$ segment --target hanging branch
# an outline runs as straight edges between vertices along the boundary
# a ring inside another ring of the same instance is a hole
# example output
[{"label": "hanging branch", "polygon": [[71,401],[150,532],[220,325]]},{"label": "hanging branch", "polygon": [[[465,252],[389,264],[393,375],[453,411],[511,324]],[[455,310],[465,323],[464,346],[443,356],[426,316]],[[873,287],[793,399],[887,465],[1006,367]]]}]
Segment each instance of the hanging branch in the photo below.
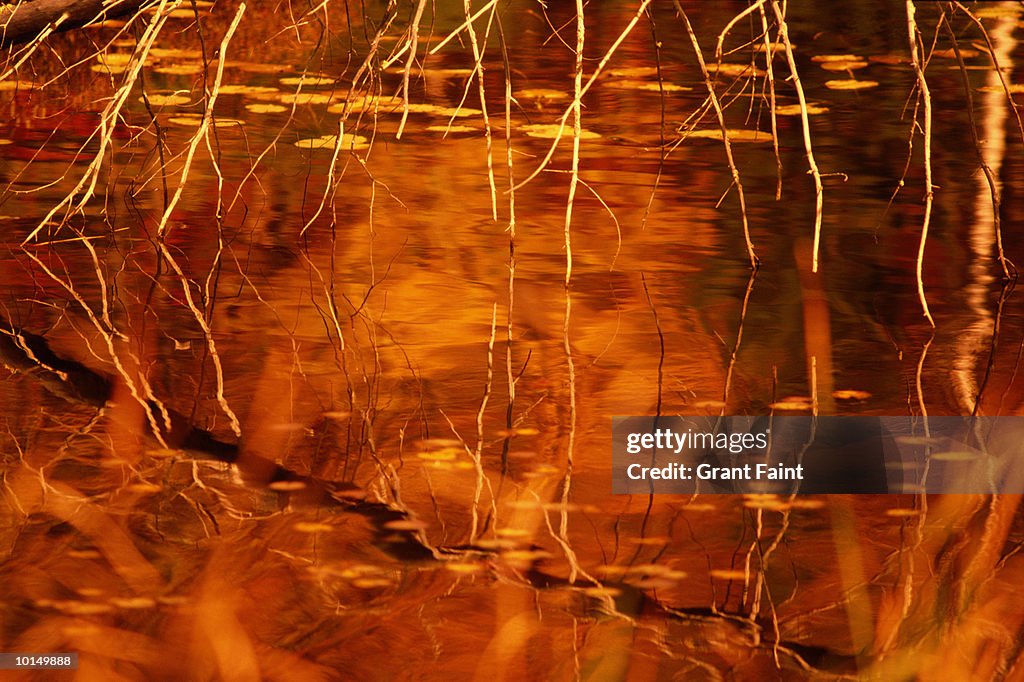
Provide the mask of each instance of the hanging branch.
[{"label": "hanging branch", "polygon": [[36,0],[29,2],[23,1],[13,5],[0,7],[0,49],[32,41],[38,36],[49,29],[64,31],[135,13],[147,4],[151,4],[151,0],[71,0]]}]

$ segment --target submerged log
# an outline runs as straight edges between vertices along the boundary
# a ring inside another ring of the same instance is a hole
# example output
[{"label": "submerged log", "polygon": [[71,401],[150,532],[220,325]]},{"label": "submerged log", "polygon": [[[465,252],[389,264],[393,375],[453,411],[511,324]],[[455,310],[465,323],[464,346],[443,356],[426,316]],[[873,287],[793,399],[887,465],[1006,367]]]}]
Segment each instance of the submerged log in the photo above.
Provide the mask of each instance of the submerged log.
[{"label": "submerged log", "polygon": [[17,3],[0,5],[0,49],[32,41],[50,26],[56,25],[56,30],[63,31],[82,27],[94,23],[123,16],[134,13],[147,4],[151,4],[152,0],[23,0]]},{"label": "submerged log", "polygon": [[[169,446],[194,459],[211,459],[233,465],[245,485],[277,492],[283,507],[289,505],[308,507],[332,506],[366,518],[374,526],[374,543],[382,550],[403,561],[429,560],[435,558],[435,552],[416,531],[391,528],[393,521],[410,521],[408,511],[384,503],[366,500],[362,489],[352,483],[326,480],[301,474],[263,457],[246,452],[238,443],[221,439],[211,432],[193,425],[186,415],[166,409],[172,428],[159,434]],[[73,360],[63,358],[53,351],[44,337],[21,329],[0,316],[0,363],[16,374],[33,377],[50,393],[71,403],[103,410],[114,395],[114,379],[99,373]],[[150,408],[160,414],[158,406],[150,402]]]}]

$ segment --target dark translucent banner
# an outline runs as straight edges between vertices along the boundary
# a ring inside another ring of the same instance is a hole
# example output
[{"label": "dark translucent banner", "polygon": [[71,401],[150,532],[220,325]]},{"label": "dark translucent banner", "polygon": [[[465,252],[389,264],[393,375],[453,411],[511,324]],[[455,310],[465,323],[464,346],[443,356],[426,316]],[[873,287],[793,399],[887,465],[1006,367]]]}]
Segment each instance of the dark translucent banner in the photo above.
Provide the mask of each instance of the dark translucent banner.
[{"label": "dark translucent banner", "polygon": [[842,493],[1024,493],[1024,417],[807,417],[803,416],[741,417],[678,416],[674,417],[617,417],[613,419],[613,492],[617,494],[769,493],[837,494]]}]

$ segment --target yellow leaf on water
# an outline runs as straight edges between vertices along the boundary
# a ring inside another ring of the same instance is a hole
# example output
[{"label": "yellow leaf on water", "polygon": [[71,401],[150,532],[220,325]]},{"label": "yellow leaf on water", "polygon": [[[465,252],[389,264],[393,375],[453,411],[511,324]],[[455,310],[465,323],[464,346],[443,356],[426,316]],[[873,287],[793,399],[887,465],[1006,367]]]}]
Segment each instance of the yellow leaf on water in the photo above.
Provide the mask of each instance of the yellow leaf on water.
[{"label": "yellow leaf on water", "polygon": [[115,75],[123,73],[127,70],[127,66],[117,65],[108,65],[102,63],[98,64],[90,65],[90,70],[99,73],[106,73],[110,75]]},{"label": "yellow leaf on water", "polygon": [[459,125],[453,125],[449,126],[441,125],[433,125],[427,126],[426,130],[431,132],[452,133],[458,134],[465,133],[473,133],[478,132],[480,130],[471,126]]},{"label": "yellow leaf on water", "polygon": [[[778,115],[790,116],[801,115],[801,106],[798,104],[776,106],[775,113]],[[816,115],[829,112],[828,107],[812,104],[807,104],[806,109],[808,115]]]},{"label": "yellow leaf on water", "polygon": [[503,528],[495,531],[496,535],[500,537],[511,538],[523,538],[528,537],[531,535],[529,531],[519,528]]},{"label": "yellow leaf on water", "polygon": [[755,67],[749,63],[742,64],[728,63],[714,64],[716,63],[710,63],[706,65],[710,74],[715,74],[727,76],[763,76],[767,73],[759,68]]},{"label": "yellow leaf on water", "polygon": [[872,394],[866,391],[850,389],[844,389],[840,390],[835,390],[832,394],[834,398],[842,400],[865,400],[871,397]]},{"label": "yellow leaf on water", "polygon": [[303,76],[292,76],[279,79],[279,84],[287,86],[294,86],[301,85],[304,87],[325,87],[335,85],[338,80],[325,74],[308,74]]},{"label": "yellow leaf on water", "polygon": [[816,55],[811,57],[811,61],[817,63],[842,62],[863,61],[863,57],[851,54],[824,54],[822,55]]},{"label": "yellow leaf on water", "polygon": [[201,50],[152,47],[149,51],[149,56],[156,59],[202,59],[202,54]]},{"label": "yellow leaf on water", "polygon": [[168,75],[194,75],[203,72],[203,65],[199,63],[178,63],[176,64],[158,65],[152,68],[156,72]]},{"label": "yellow leaf on water", "polygon": [[449,117],[460,117],[477,116],[482,114],[482,110],[464,107],[459,108],[445,107],[422,103],[412,103],[408,104],[409,113],[423,113]]},{"label": "yellow leaf on water", "polygon": [[245,105],[246,110],[252,113],[258,114],[273,113],[280,113],[289,111],[289,108],[282,105],[265,103],[254,103]]},{"label": "yellow leaf on water", "polygon": [[230,84],[226,85],[222,85],[217,92],[222,95],[233,95],[237,94],[242,95],[277,94],[281,92],[278,88],[270,86],[258,86],[239,84]]},{"label": "yellow leaf on water", "polygon": [[743,580],[748,576],[742,569],[714,569],[710,571],[710,576],[716,579],[733,581],[734,580]]},{"label": "yellow leaf on water", "polygon": [[[527,136],[545,139],[554,139],[558,137],[561,132],[561,140],[572,140],[574,136],[573,129],[571,125],[560,126],[556,124],[530,124],[523,125],[521,129],[525,132]],[[580,135],[580,139],[599,139],[601,135],[592,131],[582,130]]]},{"label": "yellow leaf on water", "polygon": [[614,78],[639,78],[647,76],[653,76],[658,74],[658,68],[651,66],[615,68],[606,71],[607,75]]},{"label": "yellow leaf on water", "polygon": [[[333,150],[339,143],[339,139],[337,135],[325,135],[315,138],[311,138],[301,139],[294,143],[299,148],[312,150],[314,149]],[[340,146],[342,150],[357,150],[369,148],[369,142],[368,138],[358,135],[345,133],[340,139]]]},{"label": "yellow leaf on water", "polygon": [[283,93],[277,99],[282,102],[288,104],[328,104],[335,100],[340,96],[323,93],[301,92],[299,93]]},{"label": "yellow leaf on water", "polygon": [[157,107],[166,106],[176,106],[190,103],[192,99],[188,96],[175,93],[176,94],[148,94],[145,98],[140,95],[139,101],[143,103],[147,97],[150,104]]},{"label": "yellow leaf on water", "polygon": [[626,80],[609,80],[604,83],[604,87],[614,89],[632,90],[656,92],[672,92],[689,91],[694,88],[663,81],[660,84],[656,81],[652,82],[648,81],[634,80],[624,79]]},{"label": "yellow leaf on water", "polygon": [[[772,52],[785,52],[785,43],[781,42],[769,42],[768,47]],[[766,48],[764,42],[757,42],[751,48],[756,52],[765,52]],[[797,45],[791,43],[790,45],[791,49],[795,50],[797,49]]]},{"label": "yellow leaf on water", "polygon": [[513,95],[518,99],[543,100],[560,100],[569,99],[570,95],[559,90],[543,88],[534,88],[517,91]]},{"label": "yellow leaf on water", "polygon": [[278,481],[269,484],[268,488],[275,491],[284,492],[291,492],[303,490],[308,486],[304,481]]},{"label": "yellow leaf on water", "polygon": [[[747,129],[728,129],[727,132],[730,142],[771,142],[773,138],[771,132]],[[723,140],[721,128],[711,128],[685,132],[684,137],[691,138],[719,140]]]},{"label": "yellow leaf on water", "polygon": [[[198,127],[204,118],[198,114],[181,114],[183,115],[172,116],[168,118],[169,122],[176,125]],[[242,121],[230,118],[218,118],[210,120],[211,124],[219,128],[227,127],[242,126]]]},{"label": "yellow leaf on water", "polygon": [[456,459],[457,455],[457,451],[453,448],[434,451],[420,452],[416,456],[421,459],[431,461],[451,461]]},{"label": "yellow leaf on water", "polygon": [[103,53],[96,56],[98,61],[109,66],[123,66],[128,64],[132,61],[133,55],[129,53]]},{"label": "yellow leaf on water", "polygon": [[821,68],[830,71],[850,71],[868,67],[868,62],[861,60],[852,60],[850,61],[828,61],[820,64]]},{"label": "yellow leaf on water", "polygon": [[856,90],[867,89],[876,87],[880,84],[876,81],[866,80],[846,79],[844,80],[830,80],[825,82],[825,87],[835,90]]},{"label": "yellow leaf on water", "polygon": [[769,407],[776,410],[791,411],[811,410],[812,406],[812,402],[809,397],[799,396],[794,396],[782,399],[769,405]]}]

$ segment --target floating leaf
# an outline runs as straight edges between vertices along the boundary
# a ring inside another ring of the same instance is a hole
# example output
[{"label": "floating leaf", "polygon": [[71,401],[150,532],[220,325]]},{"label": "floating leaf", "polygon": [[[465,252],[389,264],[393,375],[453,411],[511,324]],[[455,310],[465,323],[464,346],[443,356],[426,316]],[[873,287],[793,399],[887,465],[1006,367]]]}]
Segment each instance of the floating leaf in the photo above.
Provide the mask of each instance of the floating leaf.
[{"label": "floating leaf", "polygon": [[750,64],[721,63],[721,64],[710,63],[706,65],[709,73],[727,76],[741,76],[745,75],[752,76],[762,76],[767,75],[765,71]]},{"label": "floating leaf", "polygon": [[830,80],[825,82],[825,87],[835,90],[856,90],[867,89],[876,87],[880,84],[875,81],[865,80],[847,79],[845,80]]},{"label": "floating leaf", "polygon": [[131,63],[134,54],[126,53],[104,53],[97,56],[97,61],[108,66],[123,66]]},{"label": "floating leaf", "polygon": [[919,516],[921,512],[915,509],[901,508],[894,508],[892,509],[886,510],[885,515],[892,517],[900,518],[907,517],[914,517]]},{"label": "floating leaf", "polygon": [[[802,107],[798,104],[776,106],[775,112],[777,115],[790,116],[801,115],[802,111]],[[807,104],[806,109],[807,115],[817,115],[829,112],[828,107],[812,104]]]},{"label": "floating leaf", "polygon": [[279,74],[289,70],[285,65],[246,62],[229,62],[225,65],[230,68],[245,72],[267,74]]},{"label": "floating leaf", "polygon": [[169,75],[194,75],[203,72],[203,65],[198,63],[178,63],[176,64],[158,65],[152,68],[156,72]]},{"label": "floating leaf", "polygon": [[289,108],[282,105],[265,103],[246,104],[245,109],[252,113],[258,114],[275,113],[280,113],[289,111]]},{"label": "floating leaf", "polygon": [[786,511],[790,509],[791,505],[783,500],[777,499],[752,499],[744,501],[743,506],[747,508],[774,511]]},{"label": "floating leaf", "polygon": [[325,87],[335,85],[338,80],[325,74],[307,74],[303,76],[295,76],[280,78],[279,83],[286,86],[296,86],[301,85],[304,87]]},{"label": "floating leaf", "polygon": [[871,63],[876,63],[886,65],[900,65],[909,63],[909,58],[900,54],[885,54],[883,55],[877,55],[868,57],[868,61]]},{"label": "floating leaf", "polygon": [[850,389],[835,390],[832,394],[834,398],[841,400],[865,400],[871,397],[872,394],[866,391]]},{"label": "floating leaf", "polygon": [[675,92],[692,90],[693,88],[663,81],[662,83],[637,80],[611,80],[604,83],[604,87],[614,89],[632,90],[658,92]]},{"label": "floating leaf", "polygon": [[418,458],[429,461],[451,461],[456,459],[457,455],[455,449],[445,449],[441,450],[416,453]]},{"label": "floating leaf", "polygon": [[585,588],[581,591],[586,596],[598,599],[618,597],[621,593],[621,589],[614,587],[605,586],[601,587],[591,587]]},{"label": "floating leaf", "polygon": [[[574,135],[572,126],[567,125],[561,126],[554,124],[530,124],[521,126],[527,136],[545,139],[556,139],[561,133],[561,139],[565,139],[572,140]],[[599,139],[601,135],[592,131],[582,130],[580,135],[580,139]]]},{"label": "floating leaf", "polygon": [[356,587],[362,589],[374,589],[390,587],[393,583],[391,581],[385,578],[358,578],[360,579],[353,580],[351,584]]},{"label": "floating leaf", "polygon": [[199,50],[152,47],[149,51],[149,56],[155,59],[202,59],[202,52]]},{"label": "floating leaf", "polygon": [[282,102],[288,104],[296,103],[301,105],[308,104],[328,104],[337,99],[339,95],[334,95],[322,93],[317,93],[302,92],[298,93],[283,93],[277,99]]},{"label": "floating leaf", "polygon": [[503,528],[495,531],[496,535],[500,537],[511,538],[523,538],[528,537],[531,535],[529,531],[519,528]]},{"label": "floating leaf", "polygon": [[808,410],[812,408],[812,403],[811,398],[803,396],[790,396],[769,405],[771,409],[787,411],[797,411]]},{"label": "floating leaf", "polygon": [[449,118],[454,117],[476,116],[482,114],[481,110],[464,107],[459,108],[445,107],[422,103],[409,103],[408,107],[409,113],[423,113],[444,116]]},{"label": "floating leaf", "polygon": [[[785,43],[779,42],[769,42],[768,47],[773,53],[781,51],[785,52]],[[764,42],[758,42],[753,45],[752,49],[756,52],[765,52],[766,48]],[[795,51],[797,49],[797,45],[791,43],[790,47]]]},{"label": "floating leaf", "polygon": [[229,84],[220,86],[218,93],[221,95],[247,95],[251,96],[265,94],[271,94],[276,95],[281,92],[278,88],[270,86],[257,86],[241,84]]},{"label": "floating leaf", "polygon": [[657,75],[659,71],[657,67],[645,66],[639,67],[616,68],[606,71],[607,75],[614,78],[637,78]]},{"label": "floating leaf", "polygon": [[796,509],[810,510],[819,509],[825,507],[825,501],[814,499],[794,499],[790,504],[791,508]]},{"label": "floating leaf", "polygon": [[470,562],[456,562],[445,562],[444,567],[451,572],[462,574],[469,574],[481,572],[484,568],[481,564]]},{"label": "floating leaf", "polygon": [[811,61],[817,63],[840,62],[863,61],[864,58],[857,55],[847,54],[825,54],[821,55],[816,55],[811,57]]},{"label": "floating leaf", "polygon": [[[172,116],[168,118],[168,122],[177,125],[198,127],[203,120],[203,116],[198,114],[181,114],[183,115]],[[218,128],[225,127],[242,126],[242,121],[230,118],[217,118],[209,121]]]},{"label": "floating leaf", "polygon": [[713,578],[723,580],[743,580],[747,577],[747,573],[740,569],[712,569],[709,575]]},{"label": "floating leaf", "polygon": [[427,126],[426,130],[432,132],[453,133],[457,134],[462,133],[473,133],[478,132],[480,130],[471,126],[459,125],[453,125],[449,126],[441,125],[433,125]]},{"label": "floating leaf", "polygon": [[191,97],[175,93],[173,94],[150,94],[145,97],[139,97],[139,102],[144,102],[148,98],[149,103],[154,106],[160,107],[165,106],[177,106],[191,103]]},{"label": "floating leaf", "polygon": [[284,492],[291,492],[304,490],[308,485],[302,481],[276,481],[268,485],[268,488],[275,491]]},{"label": "floating leaf", "polygon": [[570,95],[559,90],[539,88],[533,89],[526,89],[515,92],[514,95],[517,99],[540,100],[562,100],[569,99]]},{"label": "floating leaf", "polygon": [[[769,132],[747,129],[728,129],[727,132],[730,142],[771,142],[773,138],[772,134]],[[692,138],[718,140],[723,140],[721,128],[706,129],[687,131],[683,137]]]},{"label": "floating leaf", "polygon": [[[339,139],[337,135],[326,135],[315,138],[302,139],[295,142],[295,146],[305,149],[322,149],[333,150],[339,143]],[[340,146],[342,150],[357,150],[369,148],[369,140],[363,136],[345,133],[340,140]]]},{"label": "floating leaf", "polygon": [[820,64],[821,68],[830,71],[850,71],[868,67],[868,62],[861,60],[851,60],[849,61],[828,61]]}]

